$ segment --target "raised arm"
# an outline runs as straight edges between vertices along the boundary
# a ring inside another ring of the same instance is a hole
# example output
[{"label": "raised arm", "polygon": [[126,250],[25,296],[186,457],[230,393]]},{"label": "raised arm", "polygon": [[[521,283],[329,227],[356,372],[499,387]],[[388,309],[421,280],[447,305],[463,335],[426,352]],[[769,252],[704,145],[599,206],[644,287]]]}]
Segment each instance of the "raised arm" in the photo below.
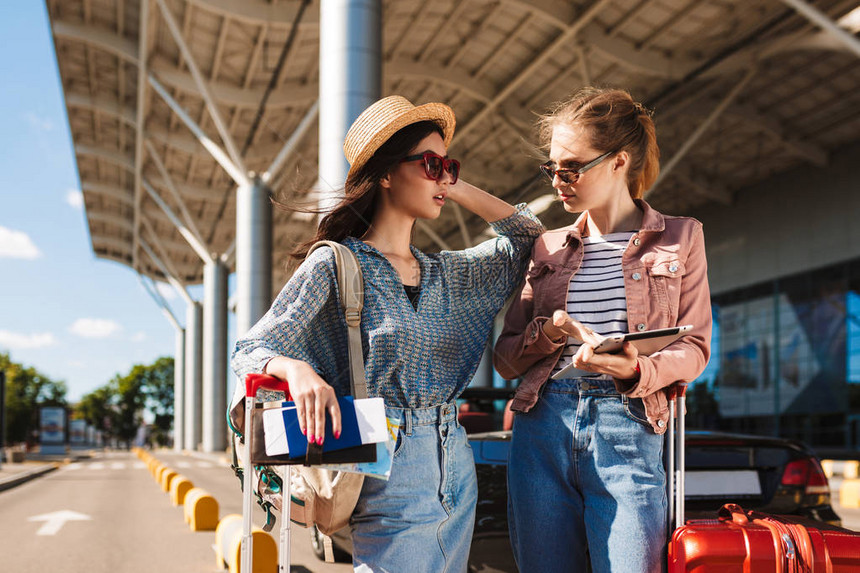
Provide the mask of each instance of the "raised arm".
[{"label": "raised arm", "polygon": [[478,305],[495,313],[501,308],[505,300],[522,280],[526,263],[534,241],[545,229],[541,223],[525,204],[514,206],[460,179],[456,185],[449,188],[449,197],[465,208],[486,220],[497,236],[464,250],[444,251],[439,255],[451,285],[464,291],[464,296],[458,298],[460,303],[469,306]]},{"label": "raised arm", "polygon": [[491,223],[512,216],[516,210],[513,206],[501,199],[465,181],[461,178],[453,185],[449,186],[448,197],[462,207]]}]

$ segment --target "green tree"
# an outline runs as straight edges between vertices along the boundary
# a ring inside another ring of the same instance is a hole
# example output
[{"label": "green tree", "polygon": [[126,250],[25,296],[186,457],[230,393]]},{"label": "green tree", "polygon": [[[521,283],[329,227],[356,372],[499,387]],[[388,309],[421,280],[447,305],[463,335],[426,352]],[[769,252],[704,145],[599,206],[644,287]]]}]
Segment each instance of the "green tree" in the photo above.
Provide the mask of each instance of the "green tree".
[{"label": "green tree", "polygon": [[167,445],[169,431],[173,425],[174,413],[174,359],[170,357],[161,357],[142,372],[147,399],[147,409],[154,415],[154,440],[161,445]]},{"label": "green tree", "polygon": [[162,357],[148,365],[136,365],[125,375],[117,375],[107,384],[84,396],[76,408],[76,413],[98,429],[102,430],[108,439],[115,438],[129,445],[133,439],[144,418],[144,410],[152,411],[155,422],[155,440],[163,444],[167,442],[167,436],[173,421],[173,376],[174,362],[172,357]]},{"label": "green tree", "polygon": [[116,413],[115,417],[116,425],[113,434],[128,446],[134,438],[138,428],[142,422],[142,414],[147,401],[143,377],[140,372],[146,367],[136,364],[128,375],[122,376],[118,375],[109,383],[114,390],[114,398],[113,405]]},{"label": "green tree", "polygon": [[53,380],[31,367],[27,367],[12,361],[9,353],[0,353],[0,368],[6,371],[6,439],[8,443],[22,442],[33,436],[34,431],[39,428],[39,406],[43,405],[67,407],[66,395],[67,389],[64,382]]},{"label": "green tree", "polygon": [[116,426],[115,415],[115,411],[113,407],[114,399],[114,391],[110,385],[104,385],[83,396],[75,407],[75,411],[77,416],[87,421],[88,424],[105,433],[106,437],[112,436],[112,428]]}]

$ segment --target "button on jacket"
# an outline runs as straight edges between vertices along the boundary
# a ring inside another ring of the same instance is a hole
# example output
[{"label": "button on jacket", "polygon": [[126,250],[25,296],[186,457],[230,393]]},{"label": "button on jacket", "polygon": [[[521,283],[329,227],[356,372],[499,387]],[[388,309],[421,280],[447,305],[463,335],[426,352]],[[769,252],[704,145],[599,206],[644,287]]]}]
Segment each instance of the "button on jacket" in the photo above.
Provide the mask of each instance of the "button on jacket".
[{"label": "button on jacket", "polygon": [[[634,234],[623,255],[622,261],[629,331],[633,332],[688,324],[694,326],[690,333],[651,356],[639,356],[638,363],[641,372],[639,380],[614,380],[617,390],[631,398],[643,398],[647,418],[657,434],[665,432],[669,416],[668,403],[664,389],[677,381],[692,381],[703,371],[709,358],[712,320],[702,224],[695,219],[662,215],[640,199],[635,202],[643,212],[642,228]],[[579,270],[583,255],[582,237],[587,215],[582,214],[572,226],[544,232],[535,243],[525,281],[506,314],[504,328],[495,346],[494,363],[497,370],[506,379],[524,377],[516,392],[512,405],[514,411],[526,412],[536,404],[541,390],[560,358],[566,341],[554,343],[543,332],[542,325],[558,309],[565,309],[570,278]]]}]

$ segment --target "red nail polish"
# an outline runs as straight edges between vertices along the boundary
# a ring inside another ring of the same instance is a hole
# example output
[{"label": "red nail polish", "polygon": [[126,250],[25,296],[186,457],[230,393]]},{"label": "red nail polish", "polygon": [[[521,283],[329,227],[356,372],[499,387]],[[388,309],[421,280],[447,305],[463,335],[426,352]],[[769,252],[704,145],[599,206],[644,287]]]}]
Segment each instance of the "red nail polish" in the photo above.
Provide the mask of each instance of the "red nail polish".
[{"label": "red nail polish", "polygon": [[317,439],[318,441],[318,445],[322,445],[324,437],[323,436],[319,436]]},{"label": "red nail polish", "polygon": [[303,435],[306,435],[306,430],[305,428],[301,428],[301,431]]},{"label": "red nail polish", "polygon": [[337,433],[336,431],[334,435],[335,439],[339,439],[340,438],[340,434],[341,434],[339,430]]},{"label": "red nail polish", "polygon": [[311,435],[310,435],[308,439],[309,443],[314,443],[315,441],[315,436]]}]

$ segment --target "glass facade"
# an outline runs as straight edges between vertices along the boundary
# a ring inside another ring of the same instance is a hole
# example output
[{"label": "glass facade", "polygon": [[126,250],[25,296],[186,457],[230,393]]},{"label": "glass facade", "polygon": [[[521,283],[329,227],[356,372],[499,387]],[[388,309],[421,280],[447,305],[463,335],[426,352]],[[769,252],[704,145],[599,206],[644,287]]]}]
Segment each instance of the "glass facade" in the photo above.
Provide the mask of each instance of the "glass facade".
[{"label": "glass facade", "polygon": [[822,449],[860,449],[860,294],[860,259],[803,273],[713,296],[714,336],[711,359],[705,372],[689,389],[688,422],[694,427],[796,438]]}]

